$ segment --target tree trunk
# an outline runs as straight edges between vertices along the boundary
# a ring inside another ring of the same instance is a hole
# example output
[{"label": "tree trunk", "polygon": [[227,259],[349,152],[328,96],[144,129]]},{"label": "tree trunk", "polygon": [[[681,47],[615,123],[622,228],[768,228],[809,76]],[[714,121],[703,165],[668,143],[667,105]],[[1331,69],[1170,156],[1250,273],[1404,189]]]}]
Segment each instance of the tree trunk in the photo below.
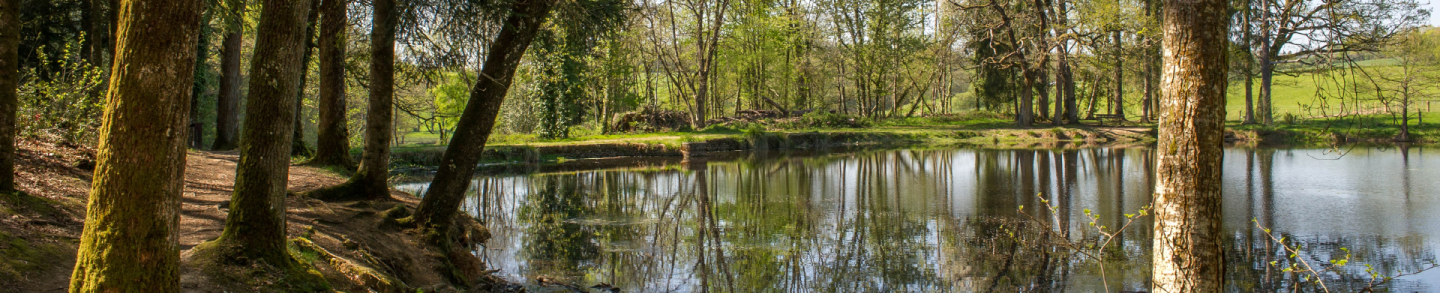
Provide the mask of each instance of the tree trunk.
[{"label": "tree trunk", "polygon": [[1033,112],[1033,91],[1035,75],[1034,71],[1027,66],[1022,66],[1022,87],[1020,95],[1018,99],[1016,109],[1017,125],[1021,127],[1028,127],[1032,126],[1034,119]]},{"label": "tree trunk", "polygon": [[1273,65],[1269,53],[1262,53],[1259,62],[1260,62],[1261,80],[1260,91],[1257,105],[1255,105],[1256,111],[1259,116],[1260,123],[1267,125],[1273,125],[1274,121],[1271,105],[1271,99],[1273,76]]},{"label": "tree trunk", "polygon": [[446,231],[459,207],[485,144],[493,128],[495,121],[519,62],[534,37],[549,14],[556,0],[517,0],[512,7],[512,11],[488,50],[486,59],[479,75],[491,77],[478,79],[463,113],[456,126],[456,131],[441,160],[440,166],[415,213],[413,220],[422,227],[430,227],[440,231]]},{"label": "tree trunk", "polygon": [[[1052,118],[1052,125],[1056,126],[1060,126],[1069,115],[1065,113],[1066,107],[1068,103],[1066,95],[1066,84],[1069,83],[1068,65],[1066,65],[1068,55],[1062,47],[1057,50],[1057,64],[1055,74],[1055,101],[1054,112]],[[1062,41],[1061,46],[1064,46]]]},{"label": "tree trunk", "polygon": [[179,257],[178,234],[186,150],[185,126],[195,62],[195,47],[202,7],[202,1],[146,0],[126,0],[116,40],[116,52],[102,125],[99,131],[97,163],[88,200],[85,222],[69,287],[70,292],[179,292]]},{"label": "tree trunk", "polygon": [[398,18],[395,14],[396,0],[372,0],[373,12],[370,54],[371,52],[369,99],[366,128],[366,144],[358,174],[377,185],[383,190],[388,190],[385,184],[388,173],[388,165],[393,124],[393,110],[394,64],[395,55],[394,46]]},{"label": "tree trunk", "polygon": [[322,0],[320,21],[319,48],[319,90],[317,142],[315,156],[309,163],[315,165],[353,167],[355,163],[349,152],[349,136],[346,119],[345,48],[347,21],[346,0]]},{"label": "tree trunk", "polygon": [[1036,107],[1037,117],[1040,119],[1044,119],[1051,118],[1049,110],[1050,101],[1049,96],[1050,83],[1048,70],[1041,69],[1037,74],[1038,81],[1037,94],[1037,103]]},{"label": "tree trunk", "polygon": [[313,155],[313,151],[306,143],[304,139],[304,109],[303,104],[305,97],[305,91],[308,80],[310,59],[312,60],[314,48],[316,47],[315,37],[316,31],[316,26],[319,20],[319,5],[322,0],[312,0],[306,24],[306,32],[304,38],[304,49],[302,57],[300,79],[294,105],[295,110],[291,154],[292,157],[305,157]]},{"label": "tree trunk", "polygon": [[1223,139],[1227,82],[1227,0],[1171,0],[1164,4],[1163,24],[1165,55],[1162,82],[1163,98],[1158,129],[1157,187],[1154,202],[1155,216],[1153,248],[1153,288],[1155,292],[1220,292],[1224,285],[1225,256],[1222,247],[1221,220]]},{"label": "tree trunk", "polygon": [[1252,34],[1253,26],[1253,19],[1251,9],[1254,4],[1247,0],[1242,11],[1243,15],[1243,41],[1245,56],[1246,57],[1244,70],[1245,80],[1245,98],[1244,115],[1242,124],[1247,125],[1255,124],[1253,97],[1254,73],[1254,65],[1255,61],[1254,50],[1254,43]]},{"label": "tree trunk", "polygon": [[[219,94],[217,98],[216,120],[215,125],[216,136],[212,144],[212,150],[231,150],[236,148],[238,142],[239,106],[241,95],[239,84],[241,80],[242,25],[235,20],[227,25],[226,34],[222,41],[221,56],[221,66],[222,76],[219,83]],[[231,15],[227,17],[233,18],[240,17],[237,15]],[[235,10],[235,14],[242,13]]]},{"label": "tree trunk", "polygon": [[1143,78],[1143,84],[1142,113],[1140,121],[1146,123],[1150,122],[1153,113],[1156,109],[1152,109],[1152,103],[1154,88],[1153,82],[1154,68],[1151,63],[1154,57],[1150,52],[1149,48],[1150,46],[1148,38],[1146,38],[1144,55],[1141,59],[1141,65],[1145,67],[1142,72]]},{"label": "tree trunk", "polygon": [[[208,64],[209,46],[211,30],[209,26],[213,13],[202,13],[202,18],[199,23],[200,27],[196,44],[196,58],[193,84],[189,110],[188,128],[189,138],[189,147],[197,150],[203,148],[203,123],[200,119],[200,97],[205,93],[208,83],[205,77],[209,71]],[[209,4],[205,3],[203,8],[209,10]]]},{"label": "tree trunk", "polygon": [[85,34],[81,51],[83,58],[89,63],[94,66],[100,66],[103,58],[101,52],[103,45],[101,45],[102,39],[109,34],[101,30],[104,29],[102,16],[105,8],[103,4],[105,0],[85,0],[81,9],[81,25]]},{"label": "tree trunk", "polygon": [[[292,119],[246,119],[240,146],[240,158],[237,164],[235,186],[225,227],[220,238],[197,247],[197,255],[202,255],[198,250],[219,249],[213,253],[227,256],[223,259],[246,259],[284,268],[290,262],[286,249],[286,198]],[[250,98],[245,110],[248,117],[290,117],[294,110],[292,100],[298,87],[303,51],[303,29],[310,5],[308,0],[266,0],[263,4],[250,71],[253,75],[249,83]]]},{"label": "tree trunk", "polygon": [[1114,84],[1115,88],[1112,114],[1117,115],[1119,120],[1125,120],[1124,115],[1124,99],[1123,74],[1124,68],[1123,45],[1121,37],[1121,31],[1117,30],[1113,33],[1115,48],[1115,55]]},{"label": "tree trunk", "polygon": [[394,49],[395,32],[398,18],[395,14],[396,0],[373,0],[373,15],[370,48],[371,58],[369,80],[369,102],[366,119],[365,144],[358,171],[345,183],[311,192],[310,196],[324,200],[384,199],[389,198],[388,177],[388,168],[393,125]]},{"label": "tree trunk", "polygon": [[1086,120],[1091,120],[1095,119],[1094,115],[1097,110],[1097,104],[1099,96],[1100,88],[1099,83],[1101,79],[1100,74],[1095,74],[1089,86],[1089,91],[1088,95],[1090,96],[1089,106],[1087,110],[1087,115]]},{"label": "tree trunk", "polygon": [[19,50],[21,25],[19,9],[20,0],[0,0],[0,193],[14,192],[14,175],[16,152],[15,136],[17,131],[17,123],[19,72]]},{"label": "tree trunk", "polygon": [[1259,57],[1261,81],[1259,97],[1255,110],[1259,116],[1259,122],[1265,125],[1273,125],[1273,115],[1270,103],[1271,99],[1271,89],[1273,78],[1273,67],[1271,49],[1273,38],[1271,33],[1273,21],[1269,9],[1267,0],[1261,0],[1263,16],[1261,40],[1259,45],[1261,50]]}]

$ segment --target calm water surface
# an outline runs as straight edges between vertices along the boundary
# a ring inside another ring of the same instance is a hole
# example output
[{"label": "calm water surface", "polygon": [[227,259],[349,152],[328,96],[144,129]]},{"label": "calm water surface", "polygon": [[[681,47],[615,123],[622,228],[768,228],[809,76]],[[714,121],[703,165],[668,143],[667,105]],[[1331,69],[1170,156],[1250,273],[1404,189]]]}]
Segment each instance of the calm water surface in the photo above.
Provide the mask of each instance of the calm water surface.
[{"label": "calm water surface", "polygon": [[[1151,218],[1126,219],[1148,205],[1153,188],[1152,148],[1060,150],[896,150],[797,155],[778,153],[661,167],[477,177],[465,208],[488,225],[495,237],[475,251],[506,279],[529,283],[533,292],[563,292],[563,287],[536,287],[531,279],[543,277],[585,287],[603,282],[618,285],[626,292],[690,292],[1095,291],[1148,290]],[[1386,148],[1326,149],[1234,149],[1226,149],[1224,199],[1227,277],[1229,291],[1317,291],[1318,285],[1283,269],[1301,260],[1319,269],[1350,252],[1350,262],[1325,274],[1325,285],[1334,292],[1357,291],[1372,283],[1367,265],[1381,275],[1400,275],[1431,267],[1440,248],[1440,150]],[[1440,292],[1440,268],[1401,277],[1376,287],[1390,292]],[[1294,259],[1256,224],[1270,229],[1273,236],[1302,247]],[[420,195],[426,183],[404,183],[397,186]],[[1097,248],[1108,239],[1091,222],[1117,235],[1110,245]]]}]

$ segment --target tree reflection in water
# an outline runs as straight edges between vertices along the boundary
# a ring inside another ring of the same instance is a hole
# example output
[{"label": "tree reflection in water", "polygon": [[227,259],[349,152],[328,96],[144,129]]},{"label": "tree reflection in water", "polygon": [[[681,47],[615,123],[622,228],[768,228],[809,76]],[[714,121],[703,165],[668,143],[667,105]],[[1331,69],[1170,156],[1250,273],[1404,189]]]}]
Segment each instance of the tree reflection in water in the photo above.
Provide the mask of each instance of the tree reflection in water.
[{"label": "tree reflection in water", "polygon": [[[1094,244],[1104,240],[1083,214],[1087,210],[1100,217],[1097,226],[1120,227],[1128,214],[1148,205],[1153,188],[1153,149],[1142,148],[1064,150],[901,150],[810,155],[758,154],[739,160],[696,162],[664,167],[480,177],[473,182],[468,209],[491,228],[494,238],[479,253],[505,277],[519,281],[542,277],[587,287],[600,282],[618,285],[628,292],[666,292],[1086,291],[1148,289],[1149,218],[1138,221],[1102,252],[1100,263],[1066,250],[1062,242]],[[1440,182],[1414,178],[1440,178],[1439,158],[1408,147],[1403,150],[1359,149],[1335,161],[1319,150],[1231,149],[1226,152],[1225,231],[1229,232],[1227,289],[1236,292],[1319,290],[1299,275],[1280,270],[1295,259],[1256,228],[1251,219],[1304,248],[1299,256],[1317,265],[1344,256],[1341,246],[1354,253],[1350,264],[1325,280],[1333,291],[1354,291],[1368,286],[1367,264],[1388,275],[1420,269],[1434,262],[1440,228]],[[1394,291],[1435,291],[1440,274],[1428,272],[1383,284]],[[400,184],[400,188],[419,193],[424,184]],[[1018,216],[1020,206],[1043,223]],[[1055,205],[1054,215],[1042,205]]]}]

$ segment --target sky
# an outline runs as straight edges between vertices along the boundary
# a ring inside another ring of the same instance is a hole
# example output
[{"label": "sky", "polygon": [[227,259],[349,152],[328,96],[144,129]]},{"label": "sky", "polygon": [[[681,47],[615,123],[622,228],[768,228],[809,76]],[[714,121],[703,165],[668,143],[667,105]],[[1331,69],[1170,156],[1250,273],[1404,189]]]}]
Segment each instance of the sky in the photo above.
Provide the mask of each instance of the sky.
[{"label": "sky", "polygon": [[1422,0],[1422,7],[1424,7],[1431,12],[1430,18],[1426,23],[1433,27],[1440,27],[1440,17],[1437,17],[1437,11],[1440,11],[1440,0],[1432,0],[1426,1]]}]

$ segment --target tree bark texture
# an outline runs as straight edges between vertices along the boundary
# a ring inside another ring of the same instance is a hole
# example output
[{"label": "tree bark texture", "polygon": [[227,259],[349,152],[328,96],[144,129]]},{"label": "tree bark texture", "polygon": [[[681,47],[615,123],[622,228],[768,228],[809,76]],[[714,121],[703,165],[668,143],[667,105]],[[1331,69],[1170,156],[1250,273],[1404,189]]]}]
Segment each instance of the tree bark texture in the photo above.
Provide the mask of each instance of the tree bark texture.
[{"label": "tree bark texture", "polygon": [[[236,171],[236,180],[225,228],[216,244],[230,246],[237,255],[242,255],[253,261],[263,260],[270,264],[279,266],[289,259],[285,249],[286,238],[285,202],[290,156],[292,119],[246,119],[240,146],[240,156]],[[304,26],[307,17],[310,0],[266,0],[262,6],[261,19],[257,27],[257,35],[249,85],[250,99],[246,106],[247,117],[289,117],[294,114],[293,101],[298,87],[303,51]]]},{"label": "tree bark texture", "polygon": [[14,192],[14,172],[16,153],[15,137],[17,130],[18,97],[17,93],[19,82],[19,51],[21,24],[19,12],[20,0],[0,0],[0,192]]},{"label": "tree bark texture", "polygon": [[[222,41],[221,56],[221,78],[219,84],[219,94],[217,98],[215,130],[216,136],[212,144],[212,150],[231,150],[236,148],[238,142],[239,114],[241,71],[242,34],[243,26],[237,23],[227,24],[227,31]],[[237,10],[235,14],[240,14]],[[229,17],[239,17],[234,15]]]},{"label": "tree bark texture", "polygon": [[179,292],[179,263],[178,228],[186,151],[186,124],[195,63],[195,45],[203,2],[196,0],[125,0],[119,6],[119,22],[112,71],[102,125],[99,132],[97,163],[88,200],[85,223],[69,288],[69,292]]},{"label": "tree bark texture", "polygon": [[351,167],[356,165],[349,153],[349,134],[346,119],[345,50],[347,22],[346,0],[322,0],[320,21],[319,48],[319,93],[316,156],[311,160],[311,164]]},{"label": "tree bark texture", "polygon": [[1221,224],[1222,151],[1227,81],[1227,2],[1223,0],[1169,0],[1164,4],[1163,47],[1162,105],[1159,126],[1153,253],[1153,288],[1155,292],[1220,292],[1223,287],[1225,256],[1222,249]]},{"label": "tree bark texture", "polygon": [[414,216],[415,222],[423,227],[432,227],[443,232],[449,226],[462,201],[484,146],[492,130],[500,108],[519,62],[534,37],[549,14],[556,0],[519,0],[513,4],[511,14],[507,17],[501,30],[492,43],[477,82],[464,111],[456,127],[456,132],[441,159],[441,163]]}]

